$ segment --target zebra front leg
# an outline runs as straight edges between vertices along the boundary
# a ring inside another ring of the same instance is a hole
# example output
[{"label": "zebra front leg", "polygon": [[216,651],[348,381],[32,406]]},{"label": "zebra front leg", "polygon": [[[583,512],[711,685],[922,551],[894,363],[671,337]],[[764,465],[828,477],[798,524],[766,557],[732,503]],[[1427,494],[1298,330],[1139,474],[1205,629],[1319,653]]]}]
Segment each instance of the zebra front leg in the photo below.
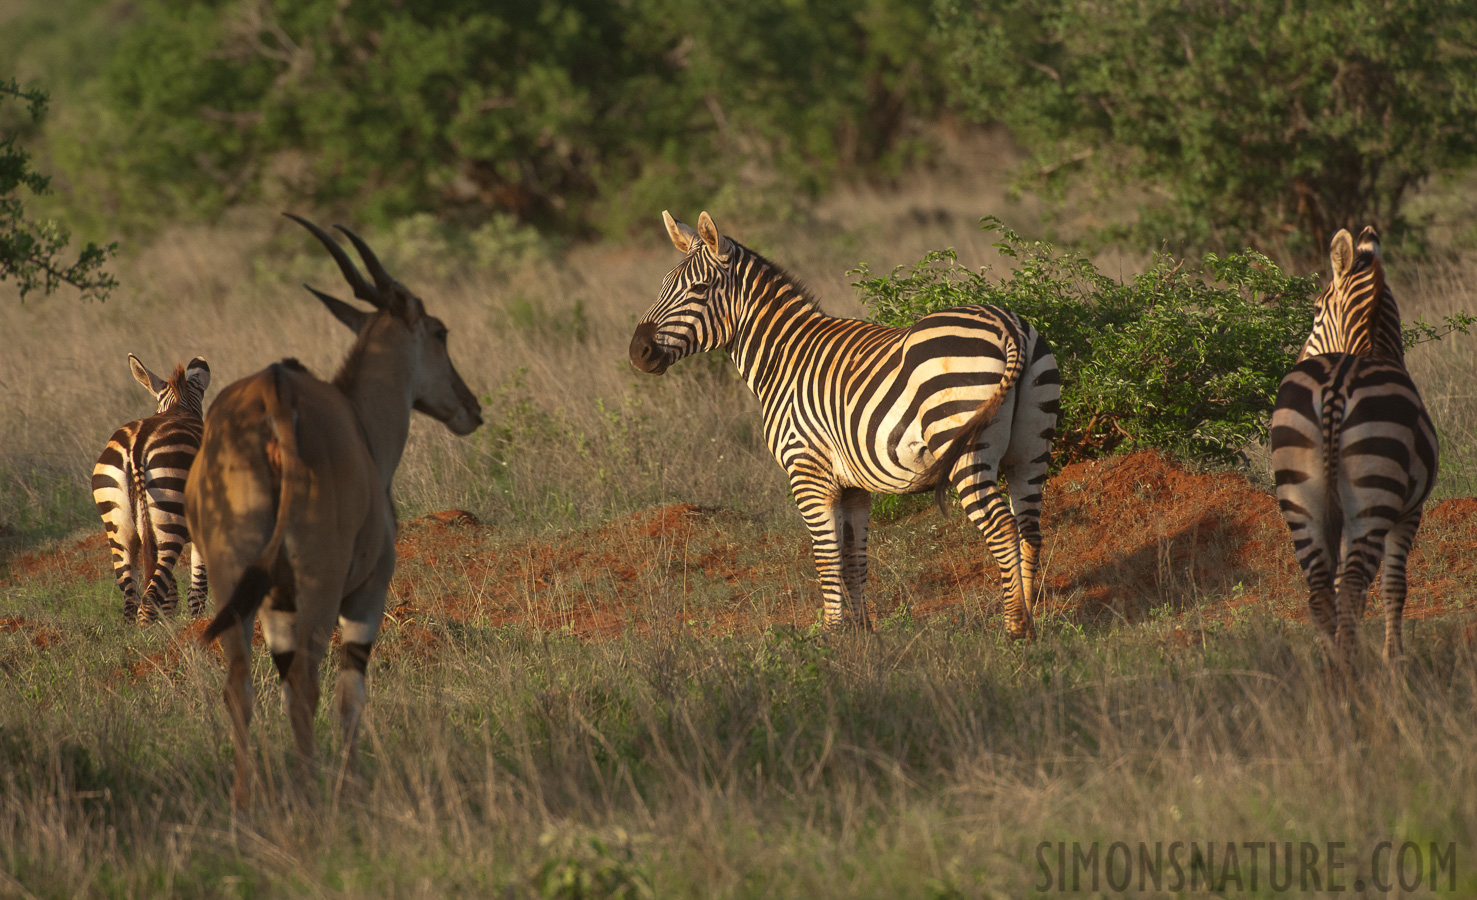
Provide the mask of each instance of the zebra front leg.
[{"label": "zebra front leg", "polygon": [[797,506],[811,536],[813,559],[821,585],[823,604],[823,625],[827,630],[841,627],[846,621],[844,614],[846,589],[843,574],[841,546],[842,524],[841,487],[831,480],[823,480],[805,471],[792,471],[792,488]]},{"label": "zebra front leg", "polygon": [[1418,507],[1411,516],[1396,523],[1387,533],[1385,539],[1381,590],[1385,625],[1384,658],[1387,663],[1398,663],[1403,655],[1402,641],[1403,611],[1407,595],[1407,580],[1406,575],[1408,554],[1422,518],[1422,510]]},{"label": "zebra front leg", "polygon": [[191,543],[191,578],[187,595],[188,613],[191,618],[196,618],[205,614],[208,594],[208,584],[204,556],[197,545]]},{"label": "zebra front leg", "polygon": [[1012,638],[1034,638],[1035,632],[1032,614],[1026,602],[1021,550],[1022,540],[1016,519],[996,483],[992,466],[973,457],[965,457],[956,465],[953,479],[961,504],[970,520],[984,535],[988,546],[1000,567],[1007,632]]}]

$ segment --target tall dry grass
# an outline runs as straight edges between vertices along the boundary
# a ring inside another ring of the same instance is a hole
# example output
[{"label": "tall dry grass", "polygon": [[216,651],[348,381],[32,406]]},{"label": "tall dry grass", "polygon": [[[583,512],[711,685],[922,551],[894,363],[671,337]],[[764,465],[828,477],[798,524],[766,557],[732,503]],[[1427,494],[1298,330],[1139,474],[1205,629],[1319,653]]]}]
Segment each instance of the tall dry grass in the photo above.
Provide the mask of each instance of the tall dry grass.
[{"label": "tall dry grass", "polygon": [[[761,443],[757,404],[720,353],[688,361],[660,379],[637,374],[625,360],[633,322],[653,299],[675,257],[654,210],[648,232],[626,242],[545,254],[524,242],[479,264],[422,232],[367,233],[386,261],[452,328],[452,355],[469,384],[486,399],[486,427],[464,441],[417,416],[397,481],[398,499],[408,515],[448,507],[466,508],[491,521],[526,528],[558,527],[673,500],[728,507],[768,520],[791,522],[785,479]],[[31,538],[62,534],[93,523],[88,484],[92,462],[115,426],[149,412],[148,396],[130,379],[124,358],[132,351],[158,370],[200,353],[212,363],[213,382],[207,401],[224,385],[284,356],[295,356],[326,377],[351,343],[351,336],[298,285],[303,281],[343,294],[341,276],[309,234],[269,210],[240,210],[220,226],[173,230],[120,263],[121,291],[105,304],[81,304],[65,294],[22,303],[0,296],[0,331],[10,339],[11,352],[0,355],[0,448],[0,525]],[[918,260],[928,249],[952,245],[967,265],[1001,265],[990,236],[975,224],[980,213],[995,212],[1026,231],[1040,228],[1040,210],[1032,199],[1013,200],[1003,187],[1013,152],[999,136],[954,147],[939,170],[912,174],[887,189],[856,187],[832,195],[805,223],[731,220],[715,209],[720,226],[788,267],[837,315],[863,315],[845,271],[865,261],[875,273]],[[1441,433],[1444,461],[1437,496],[1477,493],[1477,407],[1470,386],[1477,369],[1473,338],[1458,336],[1413,350],[1409,363]],[[1389,263],[1406,316],[1435,318],[1458,309],[1477,310],[1477,259],[1435,264]],[[1103,270],[1131,275],[1145,259],[1121,256],[1098,259]],[[676,210],[691,220],[698,210]]]},{"label": "tall dry grass", "polygon": [[[265,656],[254,671],[261,712],[253,728],[260,778],[255,809],[237,818],[228,811],[228,727],[217,698],[218,662],[195,650],[132,683],[110,667],[163,639],[114,627],[32,654],[0,635],[8,679],[0,703],[0,895],[114,897],[218,896],[873,897],[1025,897],[1062,877],[1052,852],[1044,875],[1037,855],[1043,842],[1215,845],[1263,842],[1344,846],[1343,886],[1377,874],[1370,857],[1381,840],[1457,849],[1439,876],[1440,896],[1471,896],[1477,886],[1470,850],[1477,842],[1477,660],[1458,620],[1431,622],[1395,678],[1375,667],[1346,699],[1324,689],[1324,670],[1302,628],[1267,616],[1221,625],[1189,618],[1085,635],[1048,617],[1038,643],[1010,646],[977,631],[941,625],[887,631],[870,641],[827,642],[790,630],[713,639],[672,630],[589,645],[540,633],[430,623],[438,648],[430,656],[387,642],[377,660],[364,733],[362,783],[342,782],[332,756],[297,795],[287,774],[289,738]],[[1255,864],[1242,849],[1239,896],[1271,896],[1267,855]],[[1204,896],[1215,891],[1175,889],[1171,872],[1166,885],[1142,896]],[[320,747],[332,746],[327,717],[319,721]],[[1254,865],[1263,889],[1244,890]]]}]

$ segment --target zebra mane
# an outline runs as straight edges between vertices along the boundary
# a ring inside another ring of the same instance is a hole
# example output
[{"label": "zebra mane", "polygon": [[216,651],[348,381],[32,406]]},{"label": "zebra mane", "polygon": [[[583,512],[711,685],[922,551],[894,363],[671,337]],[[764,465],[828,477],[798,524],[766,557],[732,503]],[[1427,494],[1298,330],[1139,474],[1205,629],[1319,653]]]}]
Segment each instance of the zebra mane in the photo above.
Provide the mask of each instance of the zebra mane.
[{"label": "zebra mane", "polygon": [[801,300],[806,308],[818,312],[823,312],[818,302],[804,282],[790,273],[787,269],[754,250],[733,240],[736,247],[753,258],[760,268],[766,270],[766,274],[773,280],[782,281],[791,287]]},{"label": "zebra mane", "polygon": [[184,364],[177,364],[173,373],[166,381],[172,401],[169,408],[174,409],[180,406],[184,399],[188,394],[188,388],[186,370]]}]

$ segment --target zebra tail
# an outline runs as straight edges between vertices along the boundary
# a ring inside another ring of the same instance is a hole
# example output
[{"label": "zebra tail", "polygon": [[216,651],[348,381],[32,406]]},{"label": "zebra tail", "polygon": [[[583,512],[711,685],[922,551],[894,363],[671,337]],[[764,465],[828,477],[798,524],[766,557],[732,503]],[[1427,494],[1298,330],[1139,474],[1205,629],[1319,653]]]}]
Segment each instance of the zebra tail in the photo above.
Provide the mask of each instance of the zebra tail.
[{"label": "zebra tail", "polygon": [[207,645],[226,629],[243,621],[256,612],[274,583],[272,570],[283,544],[293,502],[305,477],[298,452],[296,431],[298,420],[294,390],[285,377],[287,369],[279,363],[270,367],[275,382],[264,398],[266,415],[264,434],[269,467],[277,469],[279,481],[279,494],[274,530],[258,559],[245,570],[226,604],[220,609],[202,634],[201,641]]},{"label": "zebra tail", "polygon": [[960,458],[975,447],[981,435],[999,411],[1009,390],[1017,383],[1024,369],[1023,358],[1016,341],[1011,337],[1005,341],[1006,357],[1005,370],[994,394],[979,405],[974,413],[945,450],[914,482],[914,489],[925,490],[930,486],[934,487],[936,504],[941,513],[947,514],[947,493],[951,484],[949,477],[953,468]]},{"label": "zebra tail", "polygon": [[1336,555],[1342,542],[1343,514],[1338,488],[1341,463],[1339,447],[1339,438],[1345,411],[1346,394],[1343,390],[1333,389],[1326,391],[1321,420],[1325,464],[1324,481],[1326,498],[1323,506],[1325,538]]},{"label": "zebra tail", "polygon": [[135,529],[139,542],[139,569],[136,575],[141,615],[147,608],[146,602],[157,566],[157,546],[153,531],[144,474],[145,466],[139,466],[136,460],[129,474],[129,500],[132,507],[130,511],[134,518]]}]

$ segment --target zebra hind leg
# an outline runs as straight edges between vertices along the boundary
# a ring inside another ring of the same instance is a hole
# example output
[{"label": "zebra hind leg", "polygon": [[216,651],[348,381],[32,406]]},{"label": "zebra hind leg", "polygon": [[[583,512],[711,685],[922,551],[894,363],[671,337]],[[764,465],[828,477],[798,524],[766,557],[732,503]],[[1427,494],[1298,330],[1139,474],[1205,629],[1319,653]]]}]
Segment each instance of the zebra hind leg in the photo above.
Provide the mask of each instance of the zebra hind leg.
[{"label": "zebra hind leg", "polygon": [[1021,546],[1022,540],[1015,516],[993,477],[991,467],[986,463],[970,462],[966,457],[955,469],[954,482],[962,505],[971,522],[984,534],[987,545],[1000,567],[1007,633],[1014,639],[1035,638],[1033,618],[1025,598]]},{"label": "zebra hind leg", "polygon": [[1356,663],[1357,645],[1357,625],[1364,608],[1368,590],[1379,559],[1379,551],[1383,546],[1387,529],[1381,528],[1350,536],[1337,579],[1335,606],[1337,619],[1334,639],[1335,651],[1341,665],[1352,675]]},{"label": "zebra hind leg", "polygon": [[205,614],[207,606],[208,582],[203,554],[198,545],[191,543],[191,578],[187,596],[188,613],[191,618],[199,617]]},{"label": "zebra hind leg", "polygon": [[173,618],[177,611],[179,594],[174,575],[174,571],[183,547],[183,522],[159,521],[166,518],[155,509],[152,514],[154,543],[156,558],[153,573],[140,609],[140,622],[147,624],[164,617]]},{"label": "zebra hind leg", "polygon": [[844,596],[849,616],[848,623],[855,631],[870,632],[874,629],[868,616],[865,598],[865,588],[867,576],[867,542],[871,497],[870,493],[861,489],[849,488],[842,492],[839,503],[840,549]]},{"label": "zebra hind leg", "polygon": [[109,534],[109,542],[114,564],[114,571],[117,584],[124,597],[123,614],[125,622],[133,622],[138,619],[140,606],[139,588],[137,583],[139,547],[139,540],[129,521],[127,528],[120,527]]},{"label": "zebra hind leg", "polygon": [[1402,639],[1403,611],[1407,594],[1406,572],[1408,555],[1421,521],[1422,512],[1418,507],[1413,515],[1396,523],[1385,535],[1383,570],[1381,580],[1381,590],[1385,625],[1384,660],[1388,663],[1398,663],[1403,655]]}]

